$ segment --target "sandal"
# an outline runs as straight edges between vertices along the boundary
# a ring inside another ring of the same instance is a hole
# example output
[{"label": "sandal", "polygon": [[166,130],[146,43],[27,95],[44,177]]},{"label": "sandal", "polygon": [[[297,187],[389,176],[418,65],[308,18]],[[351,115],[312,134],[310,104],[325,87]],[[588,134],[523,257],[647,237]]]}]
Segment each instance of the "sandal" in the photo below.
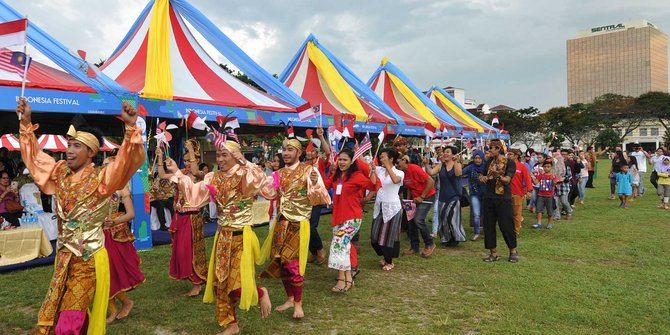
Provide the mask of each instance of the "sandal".
[{"label": "sandal", "polygon": [[352,284],[354,280],[360,273],[362,271],[357,267],[354,271],[352,268]]},{"label": "sandal", "polygon": [[498,261],[501,257],[497,255],[490,255],[482,260],[485,262],[494,262]]},{"label": "sandal", "polygon": [[516,263],[519,261],[519,256],[518,252],[513,252],[515,253],[511,253],[508,260],[509,262]]},{"label": "sandal", "polygon": [[350,283],[349,282],[343,279],[336,279],[337,282],[341,282],[339,281],[345,282],[345,287],[341,288],[336,285],[331,288],[331,291],[337,293],[343,293],[347,291],[348,289],[346,283]]},{"label": "sandal", "polygon": [[383,272],[384,271],[388,271],[387,272],[392,270],[395,267],[394,263],[388,263],[386,264],[382,267]]}]

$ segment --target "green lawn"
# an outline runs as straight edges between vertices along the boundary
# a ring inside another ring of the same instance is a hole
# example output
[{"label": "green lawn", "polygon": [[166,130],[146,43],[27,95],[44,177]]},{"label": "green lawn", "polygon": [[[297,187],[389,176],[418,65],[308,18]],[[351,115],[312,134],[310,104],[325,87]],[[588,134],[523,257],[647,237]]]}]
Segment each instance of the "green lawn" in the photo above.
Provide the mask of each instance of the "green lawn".
[{"label": "green lawn", "polygon": [[[257,308],[238,313],[243,334],[615,334],[653,334],[670,333],[670,212],[657,209],[657,197],[651,192],[631,204],[629,209],[617,209],[618,201],[607,200],[609,184],[606,178],[607,162],[601,162],[595,189],[587,189],[586,205],[578,205],[572,221],[558,221],[552,231],[526,228],[535,222],[533,214],[524,211],[525,222],[519,242],[520,262],[514,265],[505,260],[490,264],[481,261],[486,254],[482,241],[463,243],[454,249],[439,249],[431,258],[401,257],[393,271],[386,274],[379,269],[378,259],[369,244],[371,206],[366,214],[362,230],[360,264],[362,271],[354,288],[346,294],[330,293],[330,287],[335,284],[335,272],[324,266],[308,265],[304,294],[305,320],[293,321],[288,313],[273,313],[267,321],[260,320]],[[201,300],[180,296],[190,287],[189,283],[171,280],[168,276],[170,246],[162,246],[140,253],[147,282],[129,294],[136,303],[130,319],[108,326],[108,334],[214,334],[222,329],[216,325],[215,305],[204,305]],[[52,273],[51,266],[0,275],[0,303],[3,315],[0,319],[0,334],[22,334],[33,326]],[[257,283],[268,287],[274,305],[279,305],[285,298],[280,280],[261,279]],[[323,216],[319,230],[326,243],[330,241],[329,216]],[[267,232],[267,227],[256,230],[262,242]],[[501,254],[506,255],[504,243],[498,233]],[[402,249],[409,244],[403,235]],[[208,238],[208,255],[213,238]],[[469,222],[466,209],[463,222]]]}]

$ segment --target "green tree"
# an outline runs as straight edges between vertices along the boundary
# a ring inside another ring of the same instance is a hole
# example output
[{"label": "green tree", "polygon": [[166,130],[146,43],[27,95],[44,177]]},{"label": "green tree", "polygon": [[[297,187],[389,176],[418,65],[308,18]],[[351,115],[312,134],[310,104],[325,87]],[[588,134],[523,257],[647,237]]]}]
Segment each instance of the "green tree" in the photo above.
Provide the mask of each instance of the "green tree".
[{"label": "green tree", "polygon": [[614,148],[621,143],[620,136],[614,129],[610,128],[606,128],[599,132],[596,138],[596,144],[602,147],[607,147]]},{"label": "green tree", "polygon": [[641,95],[635,99],[635,105],[636,109],[642,111],[650,117],[658,119],[666,131],[670,131],[670,93],[655,91],[653,92],[649,92]]},{"label": "green tree", "polygon": [[564,106],[551,108],[545,113],[541,115],[542,126],[546,133],[554,132],[561,135],[571,143],[571,145],[575,146],[583,142],[591,145],[600,127],[597,116],[589,104],[574,104],[569,106]]},{"label": "green tree", "polygon": [[532,106],[526,108],[509,111],[502,111],[497,113],[502,126],[504,124],[504,130],[508,131],[510,135],[510,139],[511,143],[522,142],[526,147],[530,147],[535,143],[536,139],[535,135],[540,129],[541,125],[538,120],[539,110]]},{"label": "green tree", "polygon": [[619,137],[618,143],[622,143],[627,136],[640,126],[642,122],[649,119],[649,114],[645,110],[641,110],[636,107],[635,99],[628,96],[623,96],[616,94],[605,94],[595,99],[592,105],[593,110],[596,114],[600,123],[603,128],[613,128],[622,129],[618,135]]}]

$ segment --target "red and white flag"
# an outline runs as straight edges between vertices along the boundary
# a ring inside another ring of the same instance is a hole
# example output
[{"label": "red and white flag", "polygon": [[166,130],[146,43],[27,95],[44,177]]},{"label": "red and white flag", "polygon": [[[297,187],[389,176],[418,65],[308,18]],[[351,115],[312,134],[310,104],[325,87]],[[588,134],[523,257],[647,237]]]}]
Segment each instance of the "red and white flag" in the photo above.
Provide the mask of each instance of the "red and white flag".
[{"label": "red and white flag", "polygon": [[386,133],[388,125],[385,124],[381,132],[380,132],[378,136],[379,142],[380,147],[386,135]]},{"label": "red and white flag", "polygon": [[344,137],[353,138],[354,134],[354,125],[355,121],[352,120],[345,126],[342,132],[342,136]]},{"label": "red and white flag", "polygon": [[201,130],[205,130],[209,128],[206,124],[204,118],[199,117],[195,112],[191,110],[189,113],[187,120],[187,128],[193,128]]},{"label": "red and white flag", "polygon": [[424,132],[426,136],[432,139],[433,138],[435,138],[436,131],[436,127],[429,123],[426,123],[424,128]]},{"label": "red and white flag", "polygon": [[497,115],[494,115],[492,120],[491,122],[492,126],[494,126],[499,124],[499,120]]},{"label": "red and white flag", "polygon": [[27,33],[26,35],[28,21],[25,18],[20,20],[12,21],[0,24],[0,48],[2,48],[19,45],[25,45],[27,37]]},{"label": "red and white flag", "polygon": [[287,137],[290,138],[295,138],[295,136],[294,127],[292,126],[287,129]]},{"label": "red and white flag", "polygon": [[300,121],[306,121],[317,116],[321,114],[321,105],[318,105],[311,108],[307,108],[306,110],[301,111],[297,114],[299,114]]}]

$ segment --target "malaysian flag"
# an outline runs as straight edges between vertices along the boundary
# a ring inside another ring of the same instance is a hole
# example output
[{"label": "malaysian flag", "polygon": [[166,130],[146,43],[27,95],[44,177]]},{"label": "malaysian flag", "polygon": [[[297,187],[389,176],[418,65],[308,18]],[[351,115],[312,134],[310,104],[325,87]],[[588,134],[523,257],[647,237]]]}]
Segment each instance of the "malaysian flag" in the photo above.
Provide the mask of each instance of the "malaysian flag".
[{"label": "malaysian flag", "polygon": [[354,161],[364,154],[366,151],[370,151],[372,147],[372,144],[370,140],[369,132],[368,132],[361,143],[360,142],[358,150],[355,153],[353,159]]},{"label": "malaysian flag", "polygon": [[5,48],[0,51],[0,69],[7,72],[14,73],[20,76],[23,76],[25,71],[29,68],[31,59],[25,53],[21,52],[14,52]]}]

